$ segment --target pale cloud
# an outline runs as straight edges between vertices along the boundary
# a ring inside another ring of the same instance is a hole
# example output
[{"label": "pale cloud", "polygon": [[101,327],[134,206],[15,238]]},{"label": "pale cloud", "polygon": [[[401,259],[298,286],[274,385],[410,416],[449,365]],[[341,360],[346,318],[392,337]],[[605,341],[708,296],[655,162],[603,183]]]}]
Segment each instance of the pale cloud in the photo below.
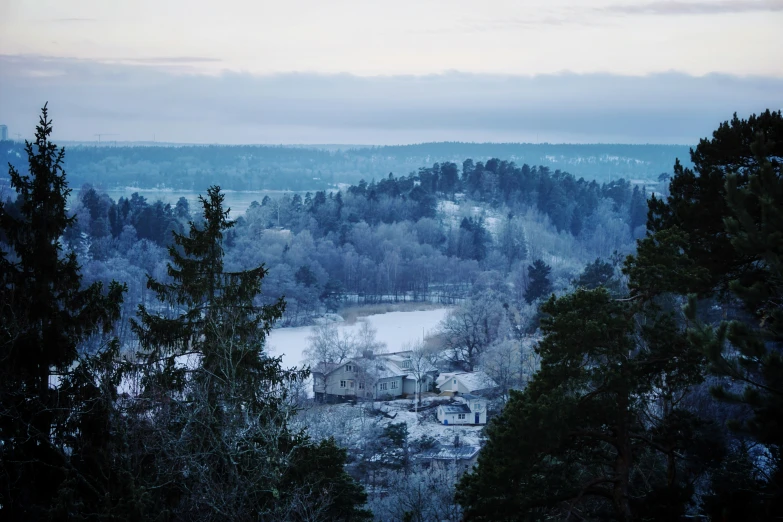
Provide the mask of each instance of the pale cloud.
[{"label": "pale cloud", "polygon": [[0,48],[7,54],[43,55],[111,61],[147,60],[162,56],[201,57],[209,59],[178,64],[206,73],[219,74],[226,70],[265,74],[296,71],[366,75],[432,74],[453,70],[495,74],[550,74],[562,71],[581,73],[606,72],[622,75],[642,75],[675,70],[697,76],[716,72],[738,75],[783,76],[783,13],[780,0],[657,1],[645,0],[421,0],[372,1],[362,0],[288,0],[284,2],[249,0],[114,0],[36,0],[35,2],[0,2]]},{"label": "pale cloud", "polygon": [[134,64],[148,64],[153,65],[176,64],[218,63],[223,61],[223,59],[211,57],[183,56],[155,56],[151,57],[133,58],[128,57],[124,58],[105,58],[101,60],[95,60],[102,62],[112,62]]},{"label": "pale cloud", "polygon": [[730,14],[766,12],[773,13],[783,12],[783,0],[732,0],[703,2],[671,1],[666,0],[650,2],[636,2],[624,4],[614,4],[598,9],[603,12],[619,14],[640,15],[649,14],[662,16],[673,15],[707,15]]},{"label": "pale cloud", "polygon": [[96,22],[99,20],[96,18],[85,18],[73,17],[69,18],[57,18],[53,19],[54,22],[67,23],[92,22]]},{"label": "pale cloud", "polygon": [[388,144],[430,141],[512,141],[660,143],[695,143],[736,111],[741,115],[782,107],[783,79],[718,75],[700,77],[671,73],[635,77],[606,74],[564,74],[525,76],[457,73],[366,77],[344,74],[295,73],[264,75],[229,73],[205,75],[171,71],[173,67],[163,64],[134,65],[41,57],[0,56],[0,119],[12,133],[29,130],[41,105],[47,100],[56,122],[57,140],[92,140],[95,133],[116,133],[120,140],[150,140],[154,134],[159,141],[206,143],[329,143]]}]

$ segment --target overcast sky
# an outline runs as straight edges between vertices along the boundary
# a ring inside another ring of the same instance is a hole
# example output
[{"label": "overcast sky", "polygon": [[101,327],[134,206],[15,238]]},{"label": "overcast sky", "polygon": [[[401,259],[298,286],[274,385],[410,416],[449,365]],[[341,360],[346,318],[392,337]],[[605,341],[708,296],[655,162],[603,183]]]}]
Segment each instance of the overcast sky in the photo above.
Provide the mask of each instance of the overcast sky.
[{"label": "overcast sky", "polygon": [[92,139],[95,132],[115,133],[118,139],[193,142],[332,143],[408,143],[427,140],[504,141],[598,141],[692,143],[736,111],[742,114],[783,107],[783,0],[678,1],[674,0],[285,0],[0,0],[0,123],[8,123],[11,133],[29,134],[37,107],[49,99],[60,139]]}]

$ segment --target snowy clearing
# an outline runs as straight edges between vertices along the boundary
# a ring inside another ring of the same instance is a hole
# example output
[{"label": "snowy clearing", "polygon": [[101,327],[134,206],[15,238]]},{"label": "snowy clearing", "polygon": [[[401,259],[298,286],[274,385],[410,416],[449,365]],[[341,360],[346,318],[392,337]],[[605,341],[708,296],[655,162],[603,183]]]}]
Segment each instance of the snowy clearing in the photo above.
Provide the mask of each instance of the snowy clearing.
[{"label": "snowy clearing", "polygon": [[[342,323],[339,327],[341,335],[358,332],[361,326],[362,321],[366,321],[377,330],[377,340],[386,344],[389,352],[400,351],[424,338],[428,334],[437,329],[439,324],[446,316],[451,308],[437,308],[439,309],[404,312],[390,312],[364,317],[349,325]],[[302,353],[309,344],[308,337],[312,336],[313,326],[273,329],[267,340],[267,348],[270,354],[276,356],[283,355],[283,368],[302,365],[303,357]]]}]

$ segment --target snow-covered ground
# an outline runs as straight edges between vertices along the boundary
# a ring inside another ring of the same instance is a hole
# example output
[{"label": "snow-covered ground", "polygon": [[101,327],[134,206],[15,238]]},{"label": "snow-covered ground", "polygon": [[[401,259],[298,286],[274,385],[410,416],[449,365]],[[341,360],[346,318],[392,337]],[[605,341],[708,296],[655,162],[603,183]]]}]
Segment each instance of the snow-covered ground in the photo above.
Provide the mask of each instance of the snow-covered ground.
[{"label": "snow-covered ground", "polygon": [[[448,313],[449,308],[438,308],[440,309],[403,312],[391,312],[364,317],[351,324],[339,324],[341,335],[358,332],[361,326],[361,321],[366,321],[377,330],[377,340],[386,344],[389,352],[400,351],[417,342],[423,340],[424,336],[435,330]],[[309,343],[308,337],[312,335],[313,327],[306,327],[282,328],[272,330],[267,340],[267,349],[273,356],[283,355],[283,368],[302,365],[303,357],[302,353],[307,347]]]},{"label": "snow-covered ground", "polygon": [[462,217],[469,216],[475,218],[484,216],[484,222],[487,229],[492,235],[498,235],[502,216],[490,209],[478,206],[462,206],[447,200],[439,200],[437,211],[440,218],[444,221],[449,223],[453,227],[459,227]]},{"label": "snow-covered ground", "polygon": [[[484,426],[473,426],[443,425],[435,419],[436,409],[428,410],[424,412],[411,412],[407,410],[413,406],[413,400],[398,400],[385,403],[381,406],[382,411],[395,415],[394,419],[387,419],[388,423],[406,422],[408,428],[409,440],[413,441],[426,435],[435,438],[441,445],[452,445],[457,436],[461,444],[465,445],[480,446],[479,435]],[[443,400],[442,396],[429,399],[425,399],[422,403],[427,404],[431,400]],[[461,399],[455,399],[460,403]]]},{"label": "snow-covered ground", "polygon": [[[349,448],[358,448],[374,427],[382,428],[388,425],[402,422],[406,423],[408,430],[408,441],[413,442],[425,436],[432,437],[440,444],[447,447],[453,446],[457,436],[460,444],[478,447],[482,446],[481,435],[484,426],[456,425],[443,425],[436,420],[436,408],[418,412],[408,411],[413,405],[413,399],[399,399],[399,400],[371,403],[318,405],[303,413],[300,419],[307,427],[311,435],[317,439],[321,438],[334,437],[342,445]],[[447,399],[441,397],[428,397],[423,400],[424,405],[432,401],[442,401]],[[372,413],[373,409],[384,411],[388,416],[382,416]]]}]

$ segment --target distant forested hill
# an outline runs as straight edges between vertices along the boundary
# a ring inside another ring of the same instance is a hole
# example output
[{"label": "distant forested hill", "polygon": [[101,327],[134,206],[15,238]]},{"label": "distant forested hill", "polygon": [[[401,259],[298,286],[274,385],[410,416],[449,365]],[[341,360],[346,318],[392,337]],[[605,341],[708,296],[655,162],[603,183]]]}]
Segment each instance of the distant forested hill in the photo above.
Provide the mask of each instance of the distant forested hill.
[{"label": "distant forested hill", "polygon": [[[155,187],[163,185],[177,189],[199,189],[216,183],[229,190],[320,190],[337,183],[357,183],[361,180],[383,179],[391,172],[398,176],[417,171],[420,167],[438,162],[454,162],[461,165],[466,157],[480,162],[492,158],[501,158],[518,164],[543,165],[555,170],[567,171],[576,177],[603,182],[621,178],[630,179],[654,180],[663,172],[670,173],[676,157],[689,166],[689,151],[687,146],[600,144],[577,145],[565,144],[518,144],[441,142],[414,145],[370,147],[339,149],[334,146],[306,147],[241,145],[237,146],[214,145],[152,146],[119,145],[101,146],[80,144],[67,147],[65,163],[72,186],[77,187],[84,183],[98,184],[106,188],[121,186]],[[0,146],[0,162],[20,167],[26,156],[21,143],[3,142]]]}]

